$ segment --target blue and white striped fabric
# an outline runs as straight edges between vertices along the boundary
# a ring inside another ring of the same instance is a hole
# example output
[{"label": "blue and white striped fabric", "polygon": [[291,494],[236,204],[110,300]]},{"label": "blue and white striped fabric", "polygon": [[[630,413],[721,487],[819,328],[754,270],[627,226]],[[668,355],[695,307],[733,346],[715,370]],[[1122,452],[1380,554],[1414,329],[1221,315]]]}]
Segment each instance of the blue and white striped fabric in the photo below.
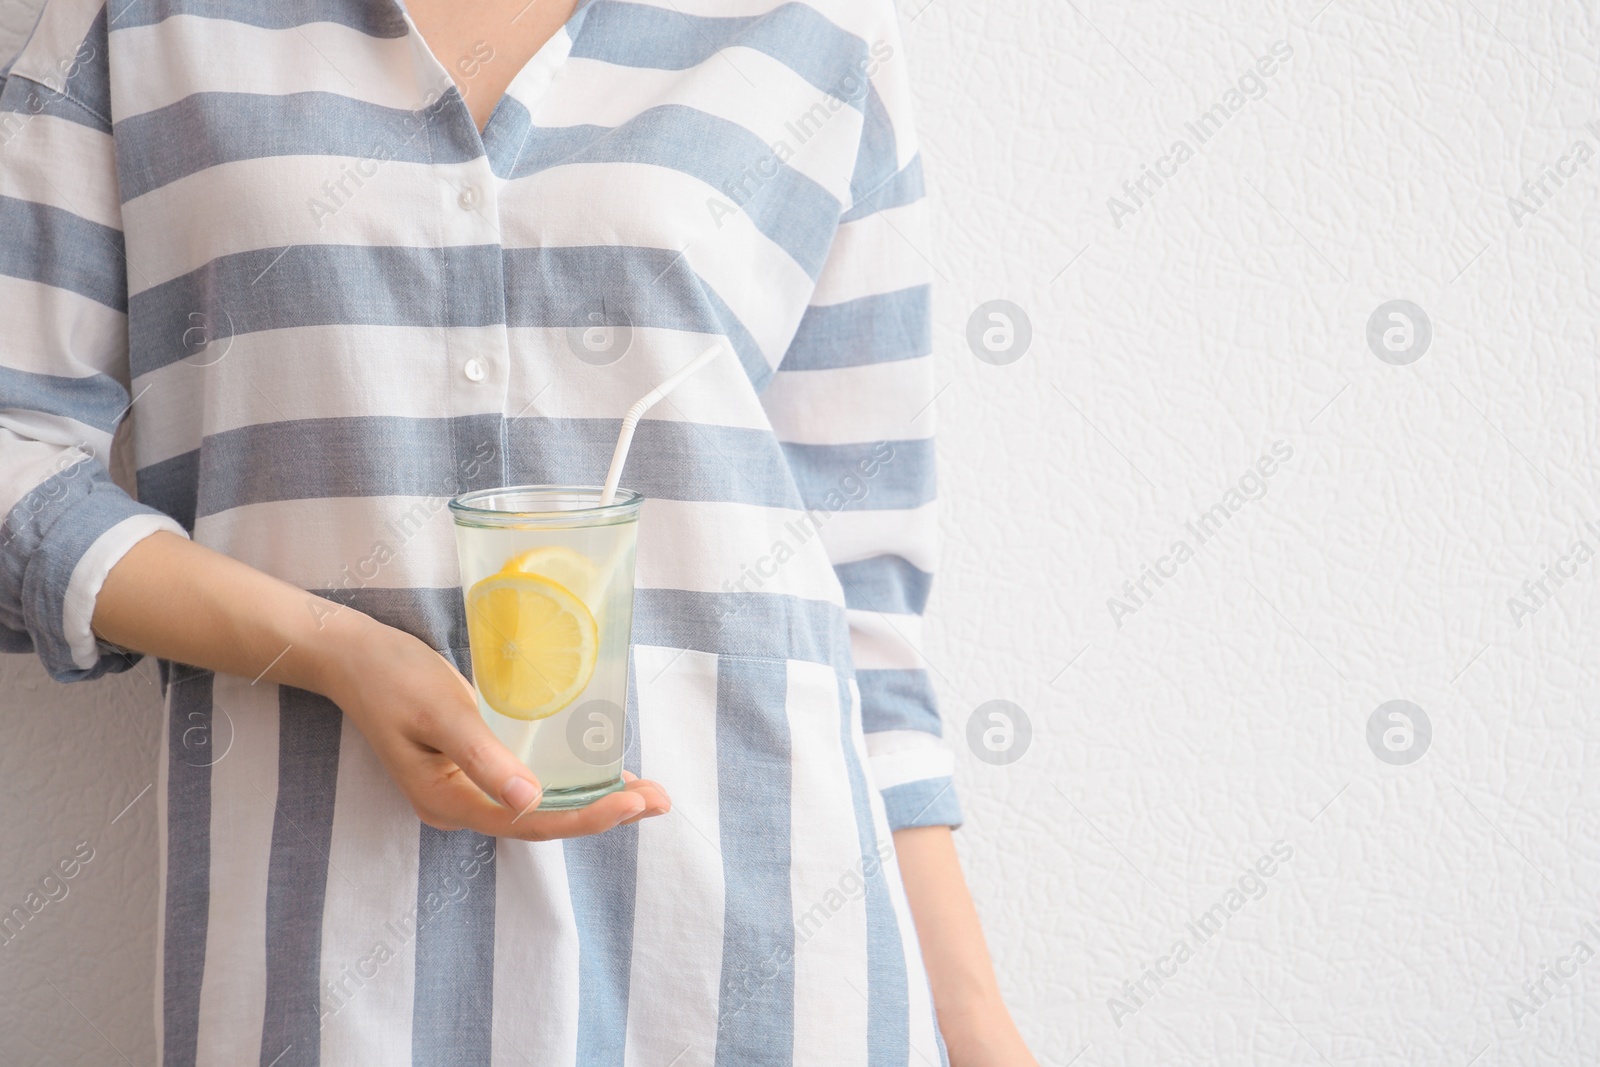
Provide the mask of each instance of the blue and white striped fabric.
[{"label": "blue and white striped fabric", "polygon": [[[128,668],[133,660],[95,642],[87,624],[104,574],[141,536],[173,529],[317,594],[417,634],[465,670],[469,667],[447,496],[472,488],[535,482],[598,483],[626,405],[720,336],[738,352],[689,382],[640,426],[624,483],[644,493],[627,766],[668,786],[672,815],[589,839],[533,844],[423,827],[355,728],[320,696],[164,663],[169,716],[163,776],[159,1024],[164,1064],[599,1065],[939,1064],[945,1056],[889,833],[900,826],[960,823],[930,684],[917,650],[934,553],[931,344],[919,167],[900,38],[890,0],[593,0],[521,70],[481,136],[446,70],[497,62],[491,46],[435,58],[395,0],[52,0],[0,90],[0,632],[9,651],[33,649],[62,681]],[[138,503],[108,473],[112,433],[127,423]]]}]

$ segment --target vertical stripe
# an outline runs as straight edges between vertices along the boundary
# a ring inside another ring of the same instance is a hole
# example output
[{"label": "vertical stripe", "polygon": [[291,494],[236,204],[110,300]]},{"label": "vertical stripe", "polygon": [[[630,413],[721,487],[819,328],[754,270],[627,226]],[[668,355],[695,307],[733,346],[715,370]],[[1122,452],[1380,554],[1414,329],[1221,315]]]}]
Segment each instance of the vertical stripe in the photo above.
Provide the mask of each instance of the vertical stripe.
[{"label": "vertical stripe", "polygon": [[791,1063],[795,1007],[793,958],[795,936],[790,883],[790,809],[791,743],[786,711],[787,662],[723,657],[718,662],[717,712],[719,816],[725,883],[723,951],[716,1057],[718,1067]]},{"label": "vertical stripe", "polygon": [[[947,1064],[947,1055],[937,1025],[931,991],[913,918],[896,857],[892,855],[882,868],[891,913],[890,919],[895,923],[903,967],[900,985],[902,1000],[898,1009],[904,1016],[906,1039],[914,1055],[913,1062],[940,1063]],[[882,796],[875,791],[869,797],[872,823],[883,840],[891,840]],[[859,759],[866,761],[866,743],[859,715],[855,715],[851,727],[851,741]],[[847,683],[848,688],[843,694],[859,713],[861,695],[854,683]]]},{"label": "vertical stripe", "polygon": [[[865,991],[870,1026],[867,1064],[871,1067],[903,1066],[907,1063],[911,1048],[906,950],[902,942],[902,929],[889,890],[889,879],[899,877],[894,860],[877,865],[881,876],[866,881],[868,987]],[[879,858],[880,835],[888,834],[880,800],[869,791],[865,773],[865,749],[853,684],[847,677],[839,678],[840,727],[856,821],[858,840],[864,864],[873,865]]]},{"label": "vertical stripe", "polygon": [[717,658],[714,654],[635,644],[632,657],[639,682],[641,776],[660,782],[673,802],[670,814],[639,823],[638,883],[625,1067],[710,1067],[714,1063],[723,936],[724,889],[721,860],[718,779],[712,756],[717,750]]},{"label": "vertical stripe", "polygon": [[[418,822],[419,831],[416,894],[414,996],[412,1014],[412,1064],[416,1067],[488,1067],[491,1059],[495,930],[495,840],[471,830],[444,832]],[[471,677],[465,648],[453,653],[454,666]],[[469,890],[463,887],[462,876],[469,870],[477,870]]]},{"label": "vertical stripe", "polygon": [[219,751],[213,731],[213,674],[174,666],[168,691],[167,757],[164,765],[166,810],[162,828],[166,875],[161,920],[162,1063],[171,1067],[195,1063],[202,979],[208,928],[211,806],[211,766]]},{"label": "vertical stripe", "polygon": [[579,972],[579,950],[562,842],[498,841],[494,890],[496,898],[493,1028],[493,1067],[576,1067],[577,1026],[579,989],[572,977]]},{"label": "vertical stripe", "polygon": [[856,835],[848,832],[856,819],[841,733],[838,676],[829,665],[790,661],[787,700],[793,747],[792,824],[794,861],[791,882],[794,902],[795,946],[795,1002],[801,1006],[829,1004],[828,1011],[797,1010],[794,1031],[794,1061],[798,1064],[842,1064],[860,1061],[871,1028],[865,995],[868,989],[866,884],[881,875],[865,861]]},{"label": "vertical stripe", "polygon": [[320,996],[322,1060],[330,1065],[371,1062],[398,1065],[410,1058],[414,988],[417,855],[414,811],[352,719],[343,717],[334,816],[329,852],[330,875],[323,909]]},{"label": "vertical stripe", "polygon": [[[579,941],[577,1063],[582,1067],[622,1067],[624,1056],[632,949],[634,936],[639,826],[622,826],[601,834],[565,840],[564,850]],[[630,661],[626,706],[624,767],[637,775],[641,757],[635,669]]]},{"label": "vertical stripe", "polygon": [[260,1067],[316,1067],[320,1062],[320,977],[322,911],[329,871],[329,855],[339,758],[342,712],[324,697],[285,685],[279,688],[278,782],[266,895],[266,977],[264,1017],[260,1048]]},{"label": "vertical stripe", "polygon": [[[445,832],[420,823],[415,933],[416,941],[411,1063],[416,1067],[489,1067],[491,1058],[495,921],[494,863],[495,840],[471,830]],[[462,875],[476,862],[480,869],[468,887]]]},{"label": "vertical stripe", "polygon": [[280,700],[277,687],[221,673],[213,678],[213,744],[217,749],[211,771],[211,821],[208,827],[190,827],[187,832],[209,832],[211,860],[206,962],[202,977],[196,1067],[239,1067],[259,1060],[263,1031],[268,941],[267,900],[276,812],[273,799],[278,792]]}]

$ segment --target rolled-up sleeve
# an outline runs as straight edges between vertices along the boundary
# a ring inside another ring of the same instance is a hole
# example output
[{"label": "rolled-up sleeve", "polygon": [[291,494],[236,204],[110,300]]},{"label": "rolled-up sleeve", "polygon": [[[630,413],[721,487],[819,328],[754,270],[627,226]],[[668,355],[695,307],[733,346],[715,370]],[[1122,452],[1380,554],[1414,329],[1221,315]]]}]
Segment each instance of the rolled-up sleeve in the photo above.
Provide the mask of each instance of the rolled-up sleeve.
[{"label": "rolled-up sleeve", "polygon": [[136,658],[97,641],[90,627],[95,598],[107,573],[133,544],[159,529],[187,535],[173,518],[137,502],[112,480],[107,462],[114,433],[131,409],[127,347],[127,286],[114,146],[109,113],[102,10],[77,39],[61,39],[62,19],[42,18],[40,33],[0,77],[0,324],[0,600],[0,647],[15,652],[35,651],[58,681],[78,680],[129,668]]},{"label": "rolled-up sleeve", "polygon": [[931,352],[930,267],[927,256],[922,164],[909,111],[909,91],[898,33],[887,23],[880,39],[871,42],[871,91],[863,103],[863,133],[852,190],[809,306],[762,400],[841,584],[849,626],[865,742],[873,782],[880,791],[891,830],[924,825],[958,826],[963,820],[953,780],[954,756],[942,736],[941,718],[922,648],[922,623],[936,558],[934,421],[935,379]]}]

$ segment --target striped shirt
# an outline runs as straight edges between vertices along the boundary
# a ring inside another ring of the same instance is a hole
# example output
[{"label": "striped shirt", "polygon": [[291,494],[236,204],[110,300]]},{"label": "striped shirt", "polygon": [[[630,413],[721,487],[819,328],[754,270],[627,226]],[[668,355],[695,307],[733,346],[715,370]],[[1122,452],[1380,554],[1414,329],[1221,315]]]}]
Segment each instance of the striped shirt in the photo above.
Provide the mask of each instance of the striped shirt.
[{"label": "striped shirt", "polygon": [[[931,331],[922,232],[923,188],[900,36],[890,0],[592,0],[518,72],[481,135],[453,81],[498,60],[486,42],[460,57],[434,55],[394,0],[50,0],[24,49],[0,75],[0,635],[7,651],[33,651],[64,682],[129,668],[134,658],[97,642],[87,625],[104,575],[133,543],[159,529],[182,534],[309,591],[308,605],[348,605],[413,634],[470,671],[448,497],[497,484],[601,482],[621,416],[631,402],[719,337],[732,348],[640,423],[623,484],[643,493],[625,766],[664,783],[676,806],[668,817],[565,843],[500,840],[422,825],[361,735],[328,700],[307,692],[162,662],[167,724],[162,774],[158,1026],[164,1064],[904,1065],[945,1060],[890,831],[961,820],[929,679],[917,649],[934,556]],[[132,466],[113,479],[110,442],[121,426]]]}]

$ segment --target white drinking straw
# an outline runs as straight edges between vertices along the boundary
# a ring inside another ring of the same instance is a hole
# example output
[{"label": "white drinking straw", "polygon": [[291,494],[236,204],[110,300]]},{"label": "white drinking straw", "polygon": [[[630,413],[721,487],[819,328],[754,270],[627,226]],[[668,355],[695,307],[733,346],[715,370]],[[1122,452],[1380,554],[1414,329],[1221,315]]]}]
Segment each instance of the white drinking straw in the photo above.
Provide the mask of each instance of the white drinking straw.
[{"label": "white drinking straw", "polygon": [[636,427],[644,412],[665,397],[686,379],[709,363],[726,348],[725,343],[718,341],[631,406],[624,417],[622,426],[598,506],[608,506],[613,502]]}]

